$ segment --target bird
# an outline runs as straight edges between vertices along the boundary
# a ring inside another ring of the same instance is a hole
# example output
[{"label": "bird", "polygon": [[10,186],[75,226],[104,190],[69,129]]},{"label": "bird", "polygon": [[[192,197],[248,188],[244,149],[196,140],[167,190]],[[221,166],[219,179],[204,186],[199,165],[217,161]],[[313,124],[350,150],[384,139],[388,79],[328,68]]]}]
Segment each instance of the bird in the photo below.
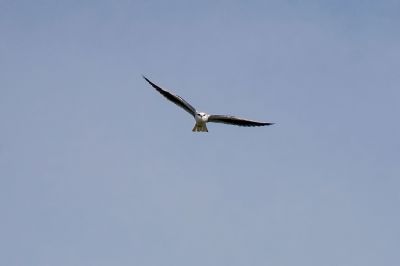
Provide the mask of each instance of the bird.
[{"label": "bird", "polygon": [[263,122],[246,119],[235,116],[230,115],[226,115],[208,114],[204,112],[199,112],[190,104],[178,95],[172,93],[167,90],[162,88],[149,80],[146,76],[142,75],[143,78],[157,91],[166,98],[175,104],[180,107],[193,116],[196,122],[192,130],[194,132],[208,132],[208,129],[206,123],[210,122],[227,124],[245,127],[269,126],[275,124],[270,122]]}]

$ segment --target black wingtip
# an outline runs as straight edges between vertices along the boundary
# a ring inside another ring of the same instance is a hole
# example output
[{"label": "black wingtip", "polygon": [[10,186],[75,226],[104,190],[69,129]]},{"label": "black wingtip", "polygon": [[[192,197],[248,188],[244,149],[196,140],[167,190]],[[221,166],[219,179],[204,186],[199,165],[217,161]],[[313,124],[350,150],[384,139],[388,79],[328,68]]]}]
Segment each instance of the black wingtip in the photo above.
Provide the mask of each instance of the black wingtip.
[{"label": "black wingtip", "polygon": [[156,87],[157,87],[154,83],[149,80],[146,76],[142,75],[142,76],[151,86]]},{"label": "black wingtip", "polygon": [[142,74],[142,76],[145,80],[149,82],[149,79],[145,76]]}]

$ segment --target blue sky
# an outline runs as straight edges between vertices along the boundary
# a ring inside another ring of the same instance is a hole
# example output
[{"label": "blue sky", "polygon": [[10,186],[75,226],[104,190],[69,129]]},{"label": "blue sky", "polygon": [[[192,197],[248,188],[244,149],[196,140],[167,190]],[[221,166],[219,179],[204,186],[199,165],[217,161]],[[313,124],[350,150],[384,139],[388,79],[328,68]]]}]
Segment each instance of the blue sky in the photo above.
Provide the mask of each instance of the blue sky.
[{"label": "blue sky", "polygon": [[[0,218],[0,265],[283,265],[399,265],[400,225],[400,127],[397,121],[400,110],[400,3],[396,1],[78,1],[0,1]],[[182,96],[201,111],[234,115],[275,122],[273,127],[249,129],[211,123],[207,134],[191,133],[194,121],[189,115],[164,99],[141,79],[141,74]]]}]

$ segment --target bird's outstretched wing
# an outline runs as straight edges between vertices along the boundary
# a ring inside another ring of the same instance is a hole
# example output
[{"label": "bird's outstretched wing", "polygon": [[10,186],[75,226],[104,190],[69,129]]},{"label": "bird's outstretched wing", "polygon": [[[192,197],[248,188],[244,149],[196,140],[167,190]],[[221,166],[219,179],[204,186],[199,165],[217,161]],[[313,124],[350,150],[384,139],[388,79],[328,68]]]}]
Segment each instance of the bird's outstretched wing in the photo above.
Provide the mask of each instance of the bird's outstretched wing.
[{"label": "bird's outstretched wing", "polygon": [[177,95],[175,95],[160,87],[152,82],[147,78],[144,76],[142,77],[161,94],[169,100],[185,110],[186,111],[193,116],[195,116],[196,112],[195,108],[187,102],[181,97]]},{"label": "bird's outstretched wing", "polygon": [[223,115],[210,115],[208,118],[208,122],[211,122],[228,124],[240,126],[250,127],[259,126],[265,126],[272,125],[275,123],[263,122],[255,121],[241,118],[233,116]]}]

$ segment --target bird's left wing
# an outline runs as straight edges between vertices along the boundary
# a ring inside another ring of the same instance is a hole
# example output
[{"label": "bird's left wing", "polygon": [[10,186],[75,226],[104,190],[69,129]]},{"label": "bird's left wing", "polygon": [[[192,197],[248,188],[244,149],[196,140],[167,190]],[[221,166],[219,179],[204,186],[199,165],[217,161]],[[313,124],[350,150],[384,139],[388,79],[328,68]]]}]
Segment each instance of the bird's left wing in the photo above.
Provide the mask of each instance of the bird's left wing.
[{"label": "bird's left wing", "polygon": [[267,126],[272,125],[275,123],[265,122],[255,121],[241,118],[233,116],[223,115],[210,115],[208,118],[208,122],[211,122],[228,124],[240,126],[250,127],[259,126]]},{"label": "bird's left wing", "polygon": [[183,98],[177,95],[175,95],[160,87],[152,82],[147,78],[144,76],[142,77],[161,94],[169,100],[185,110],[186,111],[193,116],[195,116],[196,112],[195,108],[184,100]]}]

